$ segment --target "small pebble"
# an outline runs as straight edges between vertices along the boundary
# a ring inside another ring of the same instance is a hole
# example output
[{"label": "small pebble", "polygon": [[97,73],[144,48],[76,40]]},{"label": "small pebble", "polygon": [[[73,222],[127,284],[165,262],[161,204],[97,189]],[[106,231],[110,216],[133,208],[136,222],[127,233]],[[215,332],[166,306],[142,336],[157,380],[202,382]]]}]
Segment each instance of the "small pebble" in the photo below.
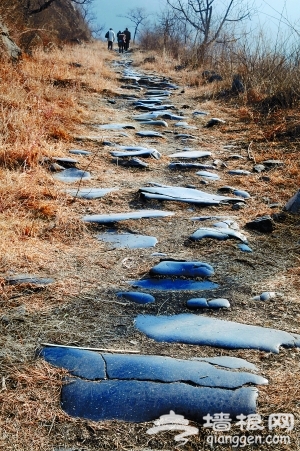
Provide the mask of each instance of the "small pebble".
[{"label": "small pebble", "polygon": [[252,298],[252,300],[259,301],[267,301],[276,297],[276,293],[274,292],[264,292]]}]

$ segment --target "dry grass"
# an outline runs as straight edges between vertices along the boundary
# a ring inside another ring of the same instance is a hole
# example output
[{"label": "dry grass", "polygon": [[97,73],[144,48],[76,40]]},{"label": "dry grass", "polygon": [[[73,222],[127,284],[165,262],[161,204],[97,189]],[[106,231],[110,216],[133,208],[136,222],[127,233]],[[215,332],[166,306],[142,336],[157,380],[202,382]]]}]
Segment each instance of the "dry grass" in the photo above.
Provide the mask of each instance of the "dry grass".
[{"label": "dry grass", "polygon": [[[57,222],[55,232],[60,231],[62,240],[66,232],[63,225],[64,209],[66,202],[53,182],[49,171],[39,164],[47,157],[62,156],[72,140],[72,136],[79,125],[89,120],[89,112],[86,105],[81,104],[80,95],[86,90],[99,95],[105,90],[113,88],[115,76],[108,69],[104,60],[110,56],[102,57],[103,47],[99,45],[68,47],[62,50],[56,49],[49,53],[37,50],[31,58],[27,57],[17,66],[13,67],[7,63],[3,63],[0,69],[1,84],[0,90],[0,168],[2,181],[0,191],[0,220],[3,225],[2,231],[9,240],[12,234],[21,237],[43,235],[48,220]],[[73,63],[77,63],[80,67],[74,67]],[[73,228],[78,230],[78,224]],[[73,220],[75,225],[79,221]]]}]

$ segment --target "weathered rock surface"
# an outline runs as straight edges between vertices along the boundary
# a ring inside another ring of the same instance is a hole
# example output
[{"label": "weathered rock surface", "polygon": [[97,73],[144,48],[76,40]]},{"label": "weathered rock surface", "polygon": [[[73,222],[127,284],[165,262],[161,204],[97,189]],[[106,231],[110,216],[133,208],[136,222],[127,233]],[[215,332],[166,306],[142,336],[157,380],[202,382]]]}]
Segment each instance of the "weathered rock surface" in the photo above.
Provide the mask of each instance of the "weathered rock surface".
[{"label": "weathered rock surface", "polygon": [[0,53],[2,52],[6,55],[13,61],[15,62],[19,60],[22,54],[21,50],[16,44],[10,36],[9,33],[8,29],[0,19],[0,33],[1,37],[0,42]]},{"label": "weathered rock surface", "polygon": [[135,234],[131,233],[110,233],[106,233],[97,235],[97,239],[104,242],[109,243],[114,247],[119,248],[128,248],[133,249],[154,247],[156,245],[157,241],[156,237]]},{"label": "weathered rock surface", "polygon": [[81,170],[74,168],[70,168],[65,170],[54,175],[53,177],[58,180],[65,183],[73,183],[77,181],[84,180],[88,180],[91,178],[91,174],[89,172]]},{"label": "weathered rock surface", "polygon": [[88,215],[83,217],[83,222],[89,222],[103,224],[116,222],[124,220],[136,219],[147,218],[160,218],[169,216],[175,214],[169,211],[155,210],[142,210],[140,211],[135,211],[124,213],[115,213],[100,215]]},{"label": "weathered rock surface", "polygon": [[173,316],[163,316],[139,315],[136,319],[136,327],[148,336],[158,341],[174,342],[234,349],[244,348],[245,349],[257,349],[269,352],[279,353],[279,346],[292,347],[300,347],[300,335],[290,333],[279,330],[221,320],[204,316],[199,316],[191,314],[182,314]]},{"label": "weathered rock surface", "polygon": [[77,189],[76,188],[72,189],[67,189],[66,192],[67,193],[74,197],[76,197],[84,199],[90,199],[88,200],[100,198],[111,192],[117,191],[120,188],[81,188]]},{"label": "weathered rock surface", "polygon": [[42,278],[37,276],[25,274],[20,274],[22,275],[17,275],[8,277],[5,279],[8,284],[11,285],[27,284],[38,285],[46,285],[54,283],[54,279],[50,278]]},{"label": "weathered rock surface", "polygon": [[150,274],[157,275],[172,276],[197,277],[208,277],[214,275],[214,270],[212,266],[206,263],[200,262],[187,262],[167,261],[163,261],[150,269]]},{"label": "weathered rock surface", "polygon": [[300,212],[300,188],[295,195],[288,201],[284,208],[284,209],[290,213],[295,214],[299,214]]},{"label": "weathered rock surface", "polygon": [[136,292],[119,292],[118,291],[117,296],[128,300],[134,302],[138,304],[144,304],[153,303],[155,302],[155,298],[151,295],[146,293]]},{"label": "weathered rock surface", "polygon": [[264,233],[270,233],[274,230],[275,226],[273,219],[268,215],[260,217],[246,223],[245,226],[246,227],[252,230],[258,231]]},{"label": "weathered rock surface", "polygon": [[130,282],[131,285],[136,288],[140,288],[148,290],[159,291],[185,291],[210,290],[218,288],[219,285],[213,282],[207,281],[195,281],[184,279],[143,279],[138,281]]},{"label": "weathered rock surface", "polygon": [[189,203],[194,203],[202,205],[218,205],[223,203],[232,202],[237,202],[242,199],[236,198],[230,198],[225,196],[221,196],[208,193],[195,189],[181,187],[165,186],[158,186],[156,187],[143,187],[139,190],[145,198],[162,200],[177,201]]},{"label": "weathered rock surface", "polygon": [[202,417],[208,413],[213,414],[221,409],[232,415],[254,413],[256,408],[257,389],[243,386],[249,384],[268,384],[265,378],[251,373],[225,370],[217,367],[218,363],[238,368],[249,363],[237,362],[225,357],[211,363],[204,360],[184,360],[161,356],[148,355],[100,354],[93,352],[71,348],[57,347],[46,347],[41,350],[39,355],[52,365],[65,369],[78,378],[68,379],[62,389],[61,398],[61,406],[69,415],[99,421],[114,419],[126,421],[143,422],[153,420],[173,409],[177,412],[195,421],[203,421]]}]

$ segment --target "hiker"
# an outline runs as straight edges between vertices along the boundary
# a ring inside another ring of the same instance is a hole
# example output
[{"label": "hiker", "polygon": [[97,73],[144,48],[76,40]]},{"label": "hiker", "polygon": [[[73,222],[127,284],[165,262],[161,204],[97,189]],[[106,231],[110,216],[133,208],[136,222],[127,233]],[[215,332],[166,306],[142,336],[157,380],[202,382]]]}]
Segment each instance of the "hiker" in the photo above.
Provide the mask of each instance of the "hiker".
[{"label": "hiker", "polygon": [[115,34],[112,28],[110,28],[108,32],[105,35],[106,40],[107,38],[108,44],[108,50],[113,50],[113,43],[115,39]]},{"label": "hiker", "polygon": [[127,27],[123,33],[125,34],[126,41],[125,42],[125,51],[128,51],[129,47],[129,45],[131,38],[131,34],[129,30],[128,29]]},{"label": "hiker", "polygon": [[126,38],[125,34],[120,31],[117,33],[117,37],[119,49],[119,53],[123,53],[126,45]]}]

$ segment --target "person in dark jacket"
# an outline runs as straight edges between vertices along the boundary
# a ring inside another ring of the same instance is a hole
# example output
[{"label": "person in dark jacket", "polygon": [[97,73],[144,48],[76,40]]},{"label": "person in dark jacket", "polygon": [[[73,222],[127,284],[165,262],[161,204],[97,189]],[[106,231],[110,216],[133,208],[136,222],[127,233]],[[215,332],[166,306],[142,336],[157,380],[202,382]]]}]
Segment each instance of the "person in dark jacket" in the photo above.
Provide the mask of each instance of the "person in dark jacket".
[{"label": "person in dark jacket", "polygon": [[131,39],[131,34],[129,30],[128,29],[127,27],[124,32],[122,33],[124,33],[126,38],[125,47],[124,46],[125,50],[126,52],[129,48],[130,41]]},{"label": "person in dark jacket", "polygon": [[117,38],[119,50],[119,53],[123,53],[126,46],[126,37],[124,32],[119,31],[117,34]]}]

